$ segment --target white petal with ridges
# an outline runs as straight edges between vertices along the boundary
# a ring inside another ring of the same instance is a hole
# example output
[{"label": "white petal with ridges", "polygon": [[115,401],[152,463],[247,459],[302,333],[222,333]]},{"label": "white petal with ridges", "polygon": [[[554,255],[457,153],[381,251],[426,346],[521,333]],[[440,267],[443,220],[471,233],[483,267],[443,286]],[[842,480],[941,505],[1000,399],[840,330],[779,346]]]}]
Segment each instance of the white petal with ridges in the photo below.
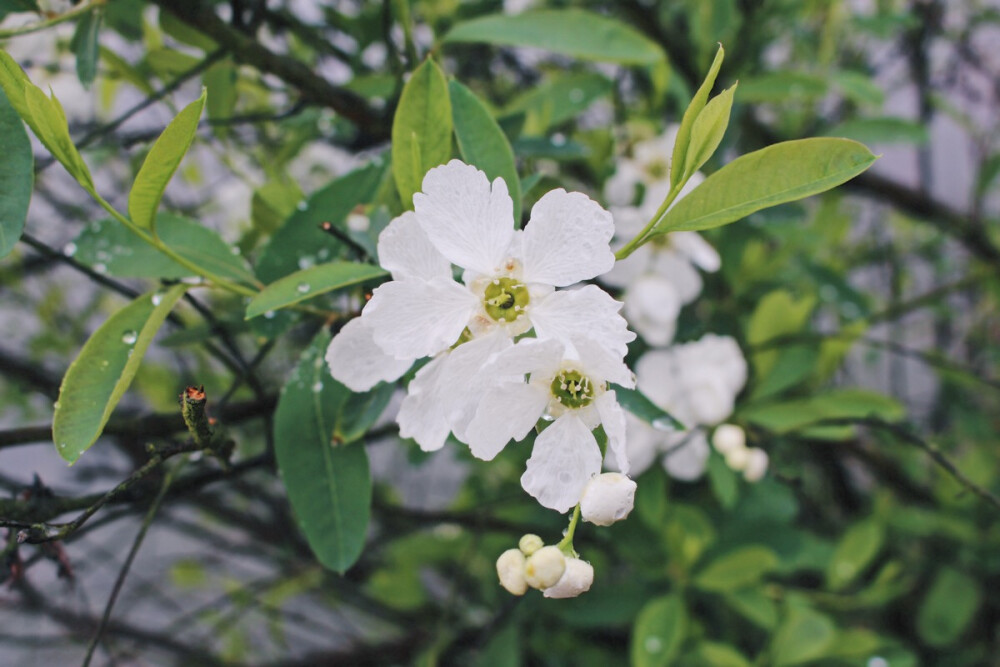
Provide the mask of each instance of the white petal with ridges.
[{"label": "white petal with ridges", "polygon": [[463,286],[450,279],[441,278],[430,281],[414,280],[391,281],[378,287],[363,312],[363,317],[372,330],[375,342],[388,353],[400,358],[416,359],[435,354],[447,348],[457,340],[466,326],[477,305],[476,297]]},{"label": "white petal with ridges", "polygon": [[630,470],[626,445],[626,427],[625,414],[618,402],[614,391],[607,391],[599,397],[595,402],[603,427],[608,439],[607,453],[606,458],[613,459],[615,469],[623,474],[627,474]]},{"label": "white petal with ridges", "polygon": [[670,444],[663,460],[663,466],[670,476],[681,481],[694,481],[701,477],[705,471],[710,453],[710,448],[704,431],[700,430],[681,434],[671,434],[668,440]]},{"label": "white petal with ridges", "polygon": [[353,391],[360,392],[369,390],[380,381],[395,381],[413,364],[413,359],[398,359],[385,353],[373,340],[371,330],[359,317],[348,322],[332,340],[326,352],[326,360],[333,377]]},{"label": "white petal with ridges", "polygon": [[558,286],[566,286],[601,275],[611,269],[615,260],[609,244],[615,229],[611,214],[584,194],[557,189],[546,193],[534,206],[522,239],[521,257],[524,279],[528,282],[536,282]]},{"label": "white petal with ridges", "polygon": [[574,414],[565,414],[557,419],[536,438],[532,454],[527,463],[526,471],[521,478],[522,487],[545,507],[564,513],[579,503],[584,488],[591,477],[600,472],[601,464],[600,450],[591,431]]},{"label": "white petal with ridges", "polygon": [[589,337],[599,342],[622,356],[627,352],[627,344],[635,339],[635,334],[627,330],[627,323],[619,314],[622,304],[595,285],[588,285],[580,289],[557,291],[530,307],[529,316],[539,338],[553,338],[571,345],[582,337]]},{"label": "white petal with ridges", "polygon": [[467,430],[465,439],[473,455],[482,460],[491,460],[512,440],[518,441],[524,438],[542,415],[549,400],[549,395],[540,385],[507,383],[488,390],[483,397]]},{"label": "white petal with ridges", "polygon": [[513,205],[504,180],[497,178],[491,185],[485,173],[456,159],[430,170],[424,178],[422,192],[414,194],[414,205],[418,221],[433,245],[450,261],[465,269],[471,269],[482,274],[492,275],[507,257],[514,232]]},{"label": "white petal with ridges", "polygon": [[379,236],[378,245],[379,264],[385,269],[391,272],[394,279],[415,278],[425,280],[451,277],[451,264],[434,246],[419,224],[415,212],[406,212],[392,220]]}]

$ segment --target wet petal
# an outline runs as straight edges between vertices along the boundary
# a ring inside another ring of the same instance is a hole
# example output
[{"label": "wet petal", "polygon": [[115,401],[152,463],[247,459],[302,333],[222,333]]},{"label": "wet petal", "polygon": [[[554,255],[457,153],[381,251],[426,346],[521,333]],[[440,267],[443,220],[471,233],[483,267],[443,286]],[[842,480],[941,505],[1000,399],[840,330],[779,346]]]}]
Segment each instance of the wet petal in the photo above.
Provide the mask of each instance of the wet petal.
[{"label": "wet petal", "polygon": [[591,477],[600,472],[601,462],[600,450],[592,433],[578,418],[571,414],[566,414],[557,419],[536,438],[532,454],[527,463],[526,471],[521,478],[522,487],[545,507],[564,513],[579,503],[584,488]]},{"label": "wet petal", "polygon": [[566,286],[601,275],[611,269],[615,260],[609,244],[614,231],[612,216],[598,204],[584,194],[557,189],[545,194],[533,207],[530,220],[524,231],[521,249],[524,279],[529,282],[536,282],[558,286]]},{"label": "wet petal", "polygon": [[451,277],[451,264],[434,246],[417,221],[416,214],[412,212],[406,212],[393,220],[389,224],[379,235],[378,248],[379,264],[391,272],[394,279],[415,278],[426,280]]},{"label": "wet petal", "polygon": [[466,441],[473,455],[484,460],[492,460],[511,440],[518,441],[524,438],[542,415],[548,402],[549,397],[542,387],[524,383],[507,383],[488,390],[483,397],[466,432]]},{"label": "wet petal", "polygon": [[400,358],[416,359],[435,354],[453,344],[465,328],[477,304],[476,297],[464,287],[450,279],[416,280],[401,280],[385,283],[375,290],[363,313],[366,322],[373,331],[374,340],[386,352]]},{"label": "wet petal", "polygon": [[353,391],[360,392],[369,390],[380,381],[395,381],[412,365],[413,359],[399,359],[387,354],[374,342],[371,329],[359,317],[348,322],[332,340],[326,353],[326,360],[333,377]]}]

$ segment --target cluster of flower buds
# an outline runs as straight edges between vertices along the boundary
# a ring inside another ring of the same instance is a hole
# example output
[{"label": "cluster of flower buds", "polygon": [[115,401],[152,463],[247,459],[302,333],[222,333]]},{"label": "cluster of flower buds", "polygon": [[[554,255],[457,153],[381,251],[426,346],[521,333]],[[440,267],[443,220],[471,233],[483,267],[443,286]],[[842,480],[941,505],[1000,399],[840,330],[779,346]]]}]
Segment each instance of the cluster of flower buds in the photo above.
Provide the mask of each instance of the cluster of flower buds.
[{"label": "cluster of flower buds", "polygon": [[728,466],[734,470],[742,473],[747,482],[756,482],[763,478],[769,463],[769,458],[766,452],[758,447],[746,447],[746,436],[744,431],[741,427],[731,424],[722,424],[716,428],[712,438],[713,446],[725,459]]},{"label": "cluster of flower buds", "polygon": [[558,546],[545,544],[539,536],[527,533],[520,539],[518,547],[503,552],[496,562],[497,572],[501,585],[513,595],[524,595],[529,587],[542,591],[546,598],[569,598],[576,597],[590,589],[594,576],[593,567],[573,554],[571,548],[567,554]]}]

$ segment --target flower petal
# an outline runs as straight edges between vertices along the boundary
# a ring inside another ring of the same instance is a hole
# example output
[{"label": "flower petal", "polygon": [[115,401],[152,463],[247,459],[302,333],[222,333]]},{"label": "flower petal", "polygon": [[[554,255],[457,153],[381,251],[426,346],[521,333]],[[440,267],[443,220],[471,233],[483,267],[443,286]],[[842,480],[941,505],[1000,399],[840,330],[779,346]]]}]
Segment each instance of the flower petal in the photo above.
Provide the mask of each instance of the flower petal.
[{"label": "flower petal", "polygon": [[465,269],[471,269],[479,273],[492,275],[507,257],[514,232],[513,205],[504,181],[499,178],[494,181],[491,188],[489,180],[481,170],[453,159],[447,164],[430,170],[424,178],[422,192],[413,195],[417,219],[433,245],[451,262]]},{"label": "flower petal", "polygon": [[721,266],[721,259],[717,251],[700,235],[695,232],[680,231],[669,234],[670,244],[683,254],[696,266],[707,272],[716,272]]},{"label": "flower petal", "polygon": [[577,417],[571,414],[565,414],[557,419],[536,438],[532,454],[527,463],[526,471],[521,478],[522,487],[545,507],[564,513],[573,507],[580,501],[584,487],[591,477],[600,472],[601,464],[600,450],[592,433]]},{"label": "flower petal", "polygon": [[367,391],[381,381],[395,381],[413,364],[413,359],[399,359],[387,354],[374,342],[371,330],[359,316],[348,322],[332,340],[326,353],[326,360],[333,377],[353,391],[358,392]]},{"label": "flower petal", "polygon": [[663,460],[663,466],[670,476],[681,481],[694,481],[701,477],[705,471],[710,453],[710,449],[705,432],[701,429],[672,435],[668,438],[673,443],[668,449]]},{"label": "flower petal", "polygon": [[669,344],[673,339],[676,329],[677,321],[682,305],[680,297],[671,281],[660,276],[652,274],[648,274],[639,278],[631,285],[623,296],[625,317],[631,326],[651,345],[661,346]]},{"label": "flower petal", "polygon": [[673,248],[669,248],[653,253],[651,261],[651,272],[672,284],[680,298],[682,303],[690,303],[699,295],[703,287],[703,281],[700,274],[692,264],[687,256]]},{"label": "flower petal", "polygon": [[380,233],[378,243],[379,262],[382,267],[391,272],[394,279],[415,278],[425,280],[451,277],[451,264],[434,246],[419,224],[415,213],[408,211],[391,221],[387,227]]},{"label": "flower petal", "polygon": [[618,402],[614,391],[607,391],[597,398],[595,404],[608,439],[607,458],[613,457],[615,469],[624,475],[629,473],[629,463],[626,445],[626,425],[625,414]]},{"label": "flower petal", "polygon": [[491,460],[512,440],[518,441],[524,438],[542,415],[550,398],[541,386],[522,383],[507,383],[490,389],[485,393],[467,430],[465,439],[473,455],[482,460]]},{"label": "flower petal", "polygon": [[447,354],[434,359],[420,370],[409,384],[407,395],[402,402],[397,418],[401,437],[414,439],[423,451],[434,451],[442,448],[451,429],[447,416],[447,411],[437,398],[436,388],[439,384]]},{"label": "flower petal", "polygon": [[570,345],[581,338],[588,337],[623,356],[627,351],[627,344],[635,339],[635,334],[628,330],[626,321],[619,314],[622,304],[595,285],[588,285],[580,289],[557,291],[530,307],[528,314],[539,338],[554,338]]},{"label": "flower petal", "polygon": [[[664,434],[647,423],[630,413],[626,413],[626,448],[631,474],[637,477],[648,469],[660,451],[659,446]],[[614,461],[606,462],[606,466],[615,470]]]},{"label": "flower petal", "polygon": [[524,279],[528,282],[537,282],[558,286],[566,286],[603,274],[611,269],[615,260],[609,244],[615,229],[611,214],[584,194],[557,189],[546,193],[533,207],[530,220],[524,231],[521,257]]},{"label": "flower petal", "polygon": [[579,338],[575,344],[575,349],[578,355],[580,365],[585,372],[592,380],[612,382],[631,389],[636,385],[633,374],[624,361],[622,356],[590,338]]},{"label": "flower petal", "polygon": [[476,297],[464,287],[450,279],[439,278],[431,281],[415,280],[399,280],[386,283],[377,288],[363,311],[364,322],[372,329],[374,340],[382,349],[398,358],[416,359],[434,354],[452,345],[459,337],[466,326],[477,304]]},{"label": "flower petal", "polygon": [[523,380],[523,376],[530,373],[546,377],[554,376],[564,357],[565,345],[557,339],[538,338],[522,340],[496,357],[487,371],[492,375],[508,381]]}]

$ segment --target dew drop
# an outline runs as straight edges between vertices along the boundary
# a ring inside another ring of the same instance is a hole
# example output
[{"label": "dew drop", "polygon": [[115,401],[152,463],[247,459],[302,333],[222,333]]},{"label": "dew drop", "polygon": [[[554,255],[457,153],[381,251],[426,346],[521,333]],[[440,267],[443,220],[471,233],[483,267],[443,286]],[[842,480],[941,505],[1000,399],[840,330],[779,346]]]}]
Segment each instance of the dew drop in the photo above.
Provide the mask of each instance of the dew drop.
[{"label": "dew drop", "polygon": [[889,667],[890,662],[881,656],[872,656],[867,662],[867,667]]},{"label": "dew drop", "polygon": [[579,103],[583,101],[584,97],[584,90],[577,88],[575,88],[570,91],[569,96],[570,100],[574,103]]},{"label": "dew drop", "polygon": [[153,306],[157,306],[161,304],[163,298],[163,294],[157,293],[152,295],[151,299]]},{"label": "dew drop", "polygon": [[299,258],[298,262],[298,266],[300,270],[305,270],[310,268],[314,266],[315,262],[314,258],[308,256],[304,256]]},{"label": "dew drop", "polygon": [[107,360],[102,360],[100,365],[102,369],[107,368],[109,365],[109,361]]},{"label": "dew drop", "polygon": [[239,256],[241,253],[240,249],[236,246],[232,246],[230,249],[231,254],[235,256]]},{"label": "dew drop", "polygon": [[312,389],[313,393],[320,393],[322,390],[324,385],[323,385],[322,381],[318,381],[313,384]]},{"label": "dew drop", "polygon": [[308,204],[306,201],[302,201],[297,205],[297,209],[300,211],[304,211],[308,209]]},{"label": "dew drop", "polygon": [[97,273],[102,275],[107,273],[107,266],[103,263],[97,263],[93,265],[93,270]]},{"label": "dew drop", "polygon": [[59,409],[60,405],[60,403],[59,401],[55,401],[53,404],[53,409]]},{"label": "dew drop", "polygon": [[96,259],[102,262],[106,262],[110,260],[112,256],[107,252],[102,250],[98,250],[95,255]]},{"label": "dew drop", "polygon": [[309,284],[304,282],[298,284],[296,289],[299,294],[305,294],[309,292],[311,288]]},{"label": "dew drop", "polygon": [[267,311],[263,314],[264,318],[269,320],[274,318],[276,315],[275,311],[271,310]]},{"label": "dew drop", "polygon": [[647,653],[653,654],[658,653],[662,650],[663,645],[661,639],[655,636],[651,636],[646,639],[644,643],[644,647]]},{"label": "dew drop", "polygon": [[556,133],[551,137],[551,141],[552,145],[557,146],[562,146],[566,144],[566,137],[560,133]]},{"label": "dew drop", "polygon": [[137,339],[137,332],[132,330],[124,332],[121,338],[122,342],[128,345],[132,345],[136,343]]},{"label": "dew drop", "polygon": [[75,243],[70,242],[66,244],[63,248],[63,252],[66,256],[73,257],[77,251],[77,247]]},{"label": "dew drop", "polygon": [[653,420],[650,424],[657,430],[668,432],[673,432],[678,430],[673,420],[666,417],[660,417]]}]

